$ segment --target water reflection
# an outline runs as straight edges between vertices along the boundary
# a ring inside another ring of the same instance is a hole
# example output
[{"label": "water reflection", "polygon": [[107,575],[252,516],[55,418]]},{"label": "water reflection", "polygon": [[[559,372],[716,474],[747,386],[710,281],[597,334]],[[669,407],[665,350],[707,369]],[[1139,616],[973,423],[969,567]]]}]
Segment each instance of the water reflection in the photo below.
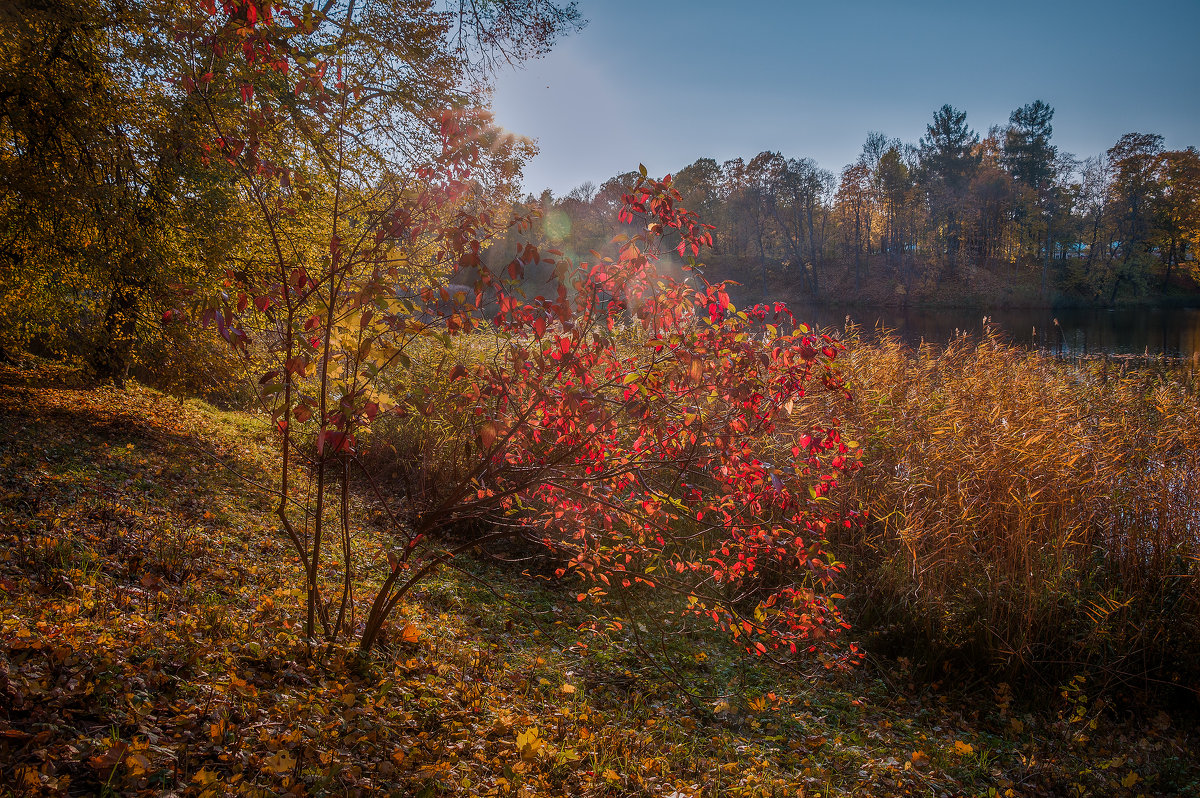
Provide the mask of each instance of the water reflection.
[{"label": "water reflection", "polygon": [[[1013,342],[1070,356],[1103,353],[1164,355],[1189,358],[1200,351],[1200,308],[1152,308],[1131,310],[1061,309],[1025,309],[1003,310],[986,313],[993,325]],[[886,328],[914,347],[923,341],[938,344],[948,341],[960,330],[977,336],[982,330],[984,313],[965,309],[923,309],[840,307],[834,304],[813,305],[791,304],[798,319],[824,327],[842,328],[848,318],[858,325],[868,338],[875,329]]]}]

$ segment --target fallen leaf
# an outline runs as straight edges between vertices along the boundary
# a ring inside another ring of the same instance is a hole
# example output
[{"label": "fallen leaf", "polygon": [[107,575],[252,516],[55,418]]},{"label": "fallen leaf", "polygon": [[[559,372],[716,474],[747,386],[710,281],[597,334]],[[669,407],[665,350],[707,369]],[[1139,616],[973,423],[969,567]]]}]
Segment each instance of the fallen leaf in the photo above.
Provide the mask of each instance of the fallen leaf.
[{"label": "fallen leaf", "polygon": [[288,750],[281,750],[263,762],[263,769],[273,774],[280,775],[291,772],[296,767],[296,759]]},{"label": "fallen leaf", "polygon": [[539,735],[539,731],[537,727],[531,727],[522,732],[518,733],[516,737],[516,743],[518,751],[523,759],[533,759],[544,745],[544,740],[540,739]]}]

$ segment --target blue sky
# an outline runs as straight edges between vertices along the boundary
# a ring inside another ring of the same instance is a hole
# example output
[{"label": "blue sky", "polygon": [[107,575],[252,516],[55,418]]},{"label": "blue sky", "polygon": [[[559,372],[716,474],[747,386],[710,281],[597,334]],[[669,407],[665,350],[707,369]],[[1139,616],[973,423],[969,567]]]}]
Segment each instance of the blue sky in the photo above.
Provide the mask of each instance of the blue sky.
[{"label": "blue sky", "polygon": [[525,188],[535,193],[548,186],[559,196],[586,180],[600,181],[644,162],[653,174],[676,170],[700,157],[750,157],[768,148],[792,157],[810,157],[835,173],[855,159],[870,129],[915,143],[938,107],[947,102],[967,112],[968,123],[979,132],[1005,122],[1014,108],[1040,98],[1055,107],[1054,139],[1061,149],[1081,157],[1099,154],[1130,130],[1163,134],[1170,149],[1200,144],[1200,0],[977,2],[756,1],[662,0],[581,0],[579,7],[590,23],[582,32],[564,39],[549,56],[498,76],[493,105],[500,125],[537,140],[541,153],[525,171]]}]

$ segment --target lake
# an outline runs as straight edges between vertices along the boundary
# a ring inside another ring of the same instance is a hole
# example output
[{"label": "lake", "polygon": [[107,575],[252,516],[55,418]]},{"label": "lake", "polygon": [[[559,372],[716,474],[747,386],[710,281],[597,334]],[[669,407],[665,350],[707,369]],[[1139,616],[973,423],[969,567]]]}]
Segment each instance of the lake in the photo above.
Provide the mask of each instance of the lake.
[{"label": "lake", "polygon": [[843,329],[848,318],[858,325],[868,339],[877,328],[891,329],[901,340],[914,346],[924,341],[936,344],[946,343],[960,330],[977,336],[982,330],[984,316],[988,315],[994,327],[1014,343],[1072,356],[1092,354],[1157,355],[1190,358],[1200,352],[1200,308],[1094,309],[1010,309],[985,312],[965,309],[923,309],[840,307],[834,304],[789,304],[797,319],[821,327]]}]

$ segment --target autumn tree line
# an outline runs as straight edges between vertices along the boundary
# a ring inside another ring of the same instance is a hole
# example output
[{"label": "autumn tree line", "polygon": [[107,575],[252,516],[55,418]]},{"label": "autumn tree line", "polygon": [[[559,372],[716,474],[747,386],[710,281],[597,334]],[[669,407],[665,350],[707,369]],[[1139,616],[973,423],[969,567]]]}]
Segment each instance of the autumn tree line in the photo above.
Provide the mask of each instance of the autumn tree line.
[{"label": "autumn tree line", "polygon": [[[538,56],[582,23],[575,7],[531,0],[409,4],[394,0],[296,5],[296,25],[311,27],[311,45],[290,68],[314,70],[313,80],[292,86],[285,71],[261,86],[243,82],[221,95],[210,90],[229,54],[185,78],[197,55],[185,33],[210,2],[21,0],[0,8],[0,353],[25,349],[47,356],[78,358],[102,379],[117,379],[150,363],[184,391],[219,370],[224,351],[161,324],[162,315],[181,306],[181,287],[210,283],[275,257],[260,221],[264,203],[288,202],[292,229],[311,228],[382,183],[419,182],[411,167],[439,149],[437,114],[449,107],[481,113],[482,91],[496,65]],[[871,132],[858,159],[835,175],[810,160],[769,152],[725,162],[702,158],[673,175],[685,205],[715,227],[715,250],[706,254],[708,278],[740,281],[737,301],[818,299],[872,303],[1039,304],[1062,301],[1106,304],[1195,295],[1195,252],[1200,231],[1200,160],[1194,148],[1170,152],[1159,135],[1128,133],[1104,154],[1080,161],[1053,144],[1053,109],[1039,100],[1014,111],[1006,125],[975,133],[963,112],[944,105],[916,145]],[[639,175],[630,172],[558,197],[526,198],[542,212],[531,235],[514,229],[490,257],[508,258],[519,239],[545,239],[579,261],[610,243],[623,197]],[[491,128],[472,203],[507,211],[518,197],[521,166],[534,153],[529,144]],[[363,87],[342,106],[312,109],[303,102],[338,80],[338,69],[361,76]],[[256,170],[278,175],[281,197],[254,197],[228,156],[253,155]],[[227,3],[248,32],[271,10],[291,4]],[[337,146],[321,135],[332,113],[345,121]],[[335,197],[333,174],[350,171],[357,177]],[[213,135],[242,124],[246,135]],[[309,258],[323,250],[314,236]]]},{"label": "autumn tree line", "polygon": [[[972,129],[964,112],[946,104],[935,112],[924,136],[915,144],[869,132],[858,158],[835,175],[809,158],[790,158],[772,150],[723,162],[704,157],[678,171],[673,178],[688,207],[716,226],[714,251],[709,257],[708,276],[742,282],[745,299],[834,299],[841,302],[1041,305],[1057,301],[1101,305],[1196,294],[1196,253],[1200,240],[1200,155],[1194,147],[1168,151],[1160,134],[1128,133],[1105,153],[1081,160],[1053,144],[1053,108],[1039,100],[1012,111],[1006,125],[992,126],[984,136]],[[588,182],[561,198],[542,193],[544,234],[581,258],[612,234],[612,210],[633,175],[622,173],[597,186]]]}]

